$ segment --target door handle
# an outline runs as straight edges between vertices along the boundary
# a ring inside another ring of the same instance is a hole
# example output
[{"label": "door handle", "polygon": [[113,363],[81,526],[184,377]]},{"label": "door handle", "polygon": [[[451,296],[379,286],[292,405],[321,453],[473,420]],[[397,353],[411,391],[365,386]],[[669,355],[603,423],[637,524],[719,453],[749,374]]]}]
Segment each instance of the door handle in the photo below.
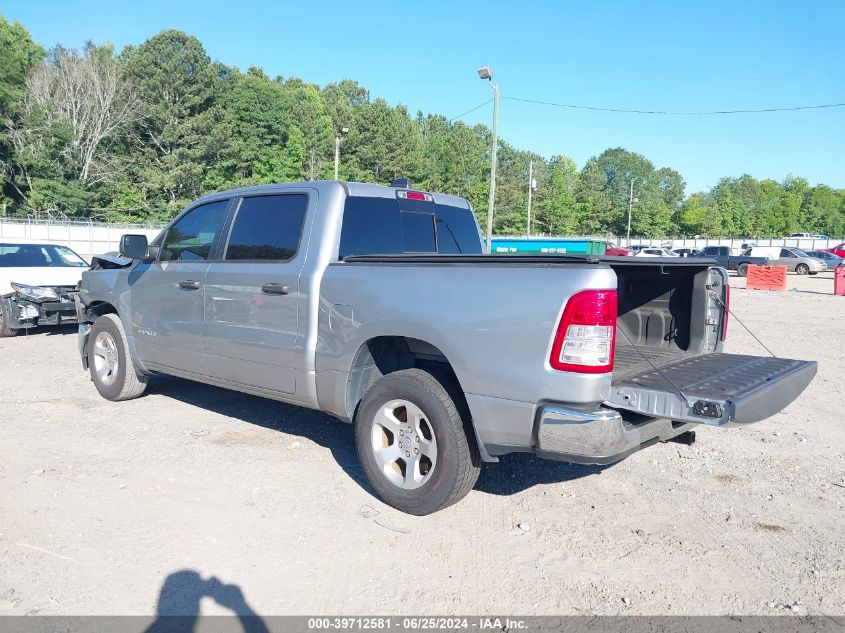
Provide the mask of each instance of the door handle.
[{"label": "door handle", "polygon": [[262,293],[272,295],[287,295],[289,292],[289,286],[284,284],[276,283],[265,283],[261,288]]},{"label": "door handle", "polygon": [[178,285],[181,289],[190,290],[198,290],[200,287],[200,282],[191,280],[184,280],[179,282],[178,281]]}]

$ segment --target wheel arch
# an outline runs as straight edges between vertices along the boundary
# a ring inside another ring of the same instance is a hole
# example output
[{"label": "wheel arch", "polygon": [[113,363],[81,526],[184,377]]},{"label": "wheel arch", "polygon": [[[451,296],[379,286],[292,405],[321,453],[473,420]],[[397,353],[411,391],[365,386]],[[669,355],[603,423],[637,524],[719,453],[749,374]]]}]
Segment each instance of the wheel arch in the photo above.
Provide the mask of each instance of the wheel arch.
[{"label": "wheel arch", "polygon": [[97,318],[106,314],[114,314],[120,316],[116,307],[111,303],[107,301],[92,301],[84,306],[85,310],[84,314],[85,322],[89,323],[93,323]]},{"label": "wheel arch", "polygon": [[408,336],[394,335],[383,335],[370,338],[362,343],[356,352],[346,381],[345,396],[345,409],[349,420],[353,422],[362,399],[373,384],[382,377],[391,373],[405,369],[417,368],[427,371],[440,381],[463,416],[471,440],[475,443],[484,461],[497,461],[488,455],[482,444],[478,440],[478,436],[460,379],[452,363],[443,351],[435,345],[424,340]]}]

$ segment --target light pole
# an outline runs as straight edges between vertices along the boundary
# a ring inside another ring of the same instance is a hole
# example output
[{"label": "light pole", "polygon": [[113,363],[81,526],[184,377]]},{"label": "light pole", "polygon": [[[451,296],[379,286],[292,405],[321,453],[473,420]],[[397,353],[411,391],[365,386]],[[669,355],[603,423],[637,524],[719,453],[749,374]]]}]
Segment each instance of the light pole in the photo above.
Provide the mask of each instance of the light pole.
[{"label": "light pole", "polygon": [[491,151],[491,167],[490,184],[488,200],[487,229],[487,248],[488,254],[492,252],[492,238],[493,218],[495,198],[495,183],[497,163],[498,133],[499,85],[492,83],[493,75],[492,68],[488,66],[482,66],[477,71],[480,79],[490,81],[494,97],[492,136]]},{"label": "light pole", "polygon": [[631,222],[632,220],[632,204],[638,202],[638,198],[633,197],[634,179],[631,179],[630,185],[629,200],[629,208],[627,228],[627,232],[626,247],[630,249]]},{"label": "light pole", "polygon": [[339,161],[340,153],[341,135],[345,135],[349,132],[349,128],[344,127],[340,129],[340,133],[336,135],[335,144],[335,151],[334,174],[334,179],[335,181],[339,180]]},{"label": "light pole", "polygon": [[527,222],[527,230],[526,237],[530,239],[531,229],[531,217],[532,195],[537,186],[536,180],[533,176],[533,159],[529,163],[528,188]]}]

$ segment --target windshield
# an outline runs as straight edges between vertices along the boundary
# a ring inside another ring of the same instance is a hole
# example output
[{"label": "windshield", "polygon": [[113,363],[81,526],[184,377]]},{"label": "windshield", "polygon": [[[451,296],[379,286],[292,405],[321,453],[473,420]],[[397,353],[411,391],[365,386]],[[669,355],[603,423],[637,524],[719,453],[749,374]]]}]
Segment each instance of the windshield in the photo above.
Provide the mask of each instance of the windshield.
[{"label": "windshield", "polygon": [[800,257],[809,257],[809,255],[805,252],[800,249],[796,248],[791,248],[790,251],[796,255]]},{"label": "windshield", "polygon": [[6,268],[21,267],[87,267],[88,263],[81,257],[69,248],[57,245],[25,244],[10,244],[0,244],[0,267]]}]

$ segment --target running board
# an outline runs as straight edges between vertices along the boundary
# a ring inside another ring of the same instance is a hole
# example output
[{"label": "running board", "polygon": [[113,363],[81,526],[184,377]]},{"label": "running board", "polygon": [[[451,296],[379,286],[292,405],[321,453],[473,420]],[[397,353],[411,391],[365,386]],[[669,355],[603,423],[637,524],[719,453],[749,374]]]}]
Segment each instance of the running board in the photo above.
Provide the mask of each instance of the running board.
[{"label": "running board", "polygon": [[742,424],[763,420],[782,410],[800,395],[816,374],[817,362],[719,353],[691,357],[662,367],[659,372],[651,369],[612,383],[610,398],[605,402],[610,406],[650,416],[666,418],[670,420],[721,426],[731,423]]}]

